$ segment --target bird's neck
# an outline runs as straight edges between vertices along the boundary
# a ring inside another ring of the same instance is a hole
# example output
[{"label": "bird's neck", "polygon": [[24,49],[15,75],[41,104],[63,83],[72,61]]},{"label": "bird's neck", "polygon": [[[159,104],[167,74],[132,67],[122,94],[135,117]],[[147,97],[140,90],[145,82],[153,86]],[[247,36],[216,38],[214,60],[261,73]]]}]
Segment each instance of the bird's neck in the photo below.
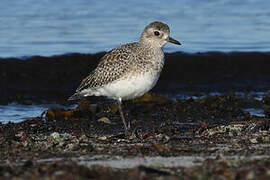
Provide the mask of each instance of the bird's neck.
[{"label": "bird's neck", "polygon": [[154,51],[162,51],[163,46],[161,46],[158,42],[150,40],[151,39],[146,40],[141,38],[139,42],[138,42],[141,46],[146,48],[146,49],[150,50],[150,49]]},{"label": "bird's neck", "polygon": [[[141,46],[139,46],[143,53],[140,54],[144,55],[144,58],[139,58],[143,61],[147,62],[148,66],[154,69],[158,72],[159,72],[162,70],[164,62],[164,53],[162,49],[163,48],[152,43],[149,43],[149,41],[146,41],[141,39],[138,43]],[[141,49],[142,48],[144,49]]]}]

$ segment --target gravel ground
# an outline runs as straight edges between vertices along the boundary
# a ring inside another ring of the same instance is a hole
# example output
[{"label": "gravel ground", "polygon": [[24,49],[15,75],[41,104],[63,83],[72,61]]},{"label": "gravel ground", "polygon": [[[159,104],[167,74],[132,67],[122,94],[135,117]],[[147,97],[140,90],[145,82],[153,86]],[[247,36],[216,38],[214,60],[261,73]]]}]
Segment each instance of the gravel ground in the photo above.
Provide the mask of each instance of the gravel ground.
[{"label": "gravel ground", "polygon": [[[0,179],[158,179],[270,179],[270,120],[268,116],[269,108],[269,97],[264,97],[261,101],[251,98],[238,98],[232,93],[222,96],[216,96],[203,98],[172,101],[164,97],[148,94],[139,99],[125,102],[123,108],[126,117],[131,123],[132,131],[127,138],[124,134],[123,126],[116,105],[112,103],[94,104],[88,101],[83,101],[74,109],[67,110],[56,108],[45,111],[41,116],[18,123],[0,124]],[[259,117],[251,115],[242,109],[251,106],[256,106],[264,109],[265,117]]]}]

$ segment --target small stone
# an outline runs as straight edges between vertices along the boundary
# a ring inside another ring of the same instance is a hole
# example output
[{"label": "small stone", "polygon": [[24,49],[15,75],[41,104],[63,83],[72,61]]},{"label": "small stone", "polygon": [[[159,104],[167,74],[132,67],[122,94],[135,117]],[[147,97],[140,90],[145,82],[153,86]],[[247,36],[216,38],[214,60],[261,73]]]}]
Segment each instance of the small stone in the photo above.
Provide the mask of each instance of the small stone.
[{"label": "small stone", "polygon": [[82,135],[79,139],[80,143],[87,142],[88,140],[87,136],[86,135]]},{"label": "small stone", "polygon": [[110,120],[106,117],[101,117],[103,118],[98,119],[98,122],[102,122],[108,124],[112,124]]},{"label": "small stone", "polygon": [[83,155],[87,154],[87,149],[83,149],[82,151],[81,149],[81,154]]},{"label": "small stone", "polygon": [[159,141],[163,140],[167,141],[171,138],[170,137],[164,134],[159,134],[157,135],[156,136],[157,140]]},{"label": "small stone", "polygon": [[54,173],[55,176],[60,176],[65,175],[65,171],[57,171],[55,172]]},{"label": "small stone", "polygon": [[68,141],[72,139],[73,138],[72,135],[71,135],[67,133],[63,133],[65,134],[61,134],[61,138],[65,141]]},{"label": "small stone", "polygon": [[262,142],[265,143],[269,143],[270,141],[270,137],[266,136],[264,137],[260,137],[262,138]]},{"label": "small stone", "polygon": [[154,162],[156,163],[152,163],[151,166],[151,167],[156,168],[163,168],[164,166],[164,164],[160,162]]},{"label": "small stone", "polygon": [[60,138],[60,134],[57,132],[55,132],[51,134],[50,137],[52,137],[54,139],[59,139]]},{"label": "small stone", "polygon": [[250,142],[256,144],[254,143],[258,143],[258,142],[256,138],[252,138],[251,140],[250,138]]},{"label": "small stone", "polygon": [[248,173],[246,177],[246,179],[249,179],[247,180],[251,179],[255,179],[255,175],[253,171],[252,171]]},{"label": "small stone", "polygon": [[75,151],[79,150],[79,145],[75,144],[68,144],[67,146],[70,151]]},{"label": "small stone", "polygon": [[102,140],[103,141],[107,139],[107,137],[105,136],[100,136],[99,135],[98,140]]}]

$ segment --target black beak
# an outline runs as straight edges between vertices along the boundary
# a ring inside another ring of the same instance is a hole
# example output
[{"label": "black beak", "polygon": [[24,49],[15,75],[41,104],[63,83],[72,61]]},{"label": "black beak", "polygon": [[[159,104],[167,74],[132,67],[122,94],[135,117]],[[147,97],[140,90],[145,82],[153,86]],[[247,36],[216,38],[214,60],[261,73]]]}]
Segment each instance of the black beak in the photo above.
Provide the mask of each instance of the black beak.
[{"label": "black beak", "polygon": [[180,45],[182,44],[178,41],[170,37],[168,38],[168,42],[174,43],[175,44]]}]

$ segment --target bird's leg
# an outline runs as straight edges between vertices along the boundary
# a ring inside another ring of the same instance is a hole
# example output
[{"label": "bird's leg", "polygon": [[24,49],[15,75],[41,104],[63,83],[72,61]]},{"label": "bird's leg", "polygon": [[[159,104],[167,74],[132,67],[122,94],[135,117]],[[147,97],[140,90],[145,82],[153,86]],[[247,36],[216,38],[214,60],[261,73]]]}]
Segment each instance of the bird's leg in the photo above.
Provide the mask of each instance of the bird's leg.
[{"label": "bird's leg", "polygon": [[122,102],[121,98],[119,98],[118,101],[120,115],[124,125],[125,131],[126,136],[128,133],[128,129],[129,129],[126,124],[126,123],[122,110],[121,106]]}]

